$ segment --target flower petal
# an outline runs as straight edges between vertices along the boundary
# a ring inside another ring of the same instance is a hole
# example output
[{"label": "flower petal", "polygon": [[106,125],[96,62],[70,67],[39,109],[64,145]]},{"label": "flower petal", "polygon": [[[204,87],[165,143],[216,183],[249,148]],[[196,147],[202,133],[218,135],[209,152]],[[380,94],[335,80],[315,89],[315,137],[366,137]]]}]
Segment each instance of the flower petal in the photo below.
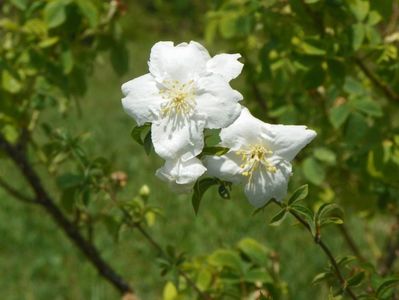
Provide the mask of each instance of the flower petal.
[{"label": "flower petal", "polygon": [[183,43],[174,46],[173,42],[157,42],[152,48],[149,63],[149,68],[152,75],[153,75],[161,82],[169,79],[182,81],[184,82],[198,78],[199,74],[206,73],[206,63],[210,58],[208,51],[199,43],[192,41],[189,44]]},{"label": "flower petal", "polygon": [[220,54],[216,55],[209,60],[206,65],[207,71],[221,75],[228,82],[233,79],[237,77],[241,73],[243,66],[243,64],[237,60],[242,56],[239,54]]},{"label": "flower petal", "polygon": [[273,133],[274,139],[270,146],[271,150],[277,155],[283,158],[288,161],[291,161],[298,153],[302,149],[314,139],[317,135],[315,131],[309,129],[305,126],[291,125],[272,125],[268,124],[269,130]]},{"label": "flower petal", "polygon": [[198,155],[202,150],[204,145],[203,136],[203,131],[205,122],[200,116],[194,116],[187,118],[180,116],[171,117],[169,116],[153,123],[151,128],[152,132],[152,140],[154,147],[156,153],[166,160],[175,160],[181,158],[184,162]]},{"label": "flower petal", "polygon": [[198,90],[196,100],[198,112],[206,116],[206,128],[223,128],[228,126],[234,122],[240,114],[241,110],[241,105],[237,102],[243,99],[242,95],[237,91],[231,88],[231,86],[219,75],[213,74],[213,75],[200,78],[197,82],[197,88]]},{"label": "flower petal", "polygon": [[241,175],[241,169],[240,167],[241,161],[240,157],[233,152],[229,152],[222,156],[205,156],[203,159],[204,165],[206,166],[208,175],[227,181],[235,183],[239,183],[243,181],[245,177]]},{"label": "flower petal", "polygon": [[156,176],[164,181],[168,182],[172,189],[176,191],[177,190],[182,192],[190,190],[193,186],[198,178],[203,175],[206,169],[203,165],[200,160],[195,157],[186,161],[182,161],[181,159],[175,160],[167,160],[164,166],[156,171]]},{"label": "flower petal", "polygon": [[147,74],[126,82],[122,86],[122,91],[125,96],[122,100],[122,105],[126,113],[133,117],[139,125],[156,120],[161,108],[161,105],[164,100],[159,94],[159,90],[156,82],[151,74]]},{"label": "flower petal", "polygon": [[261,207],[273,198],[280,202],[286,195],[287,191],[288,181],[291,174],[291,165],[289,162],[281,161],[279,165],[276,165],[277,170],[275,173],[271,173],[262,168],[260,168],[253,173],[252,172],[252,177],[248,181],[245,186],[244,191],[249,201],[253,206],[257,207]]},{"label": "flower petal", "polygon": [[249,145],[260,144],[267,142],[270,138],[270,133],[264,123],[251,115],[247,108],[242,108],[240,116],[229,127],[222,129],[220,135],[221,141],[221,145],[229,148],[233,150],[238,150],[245,147]]}]

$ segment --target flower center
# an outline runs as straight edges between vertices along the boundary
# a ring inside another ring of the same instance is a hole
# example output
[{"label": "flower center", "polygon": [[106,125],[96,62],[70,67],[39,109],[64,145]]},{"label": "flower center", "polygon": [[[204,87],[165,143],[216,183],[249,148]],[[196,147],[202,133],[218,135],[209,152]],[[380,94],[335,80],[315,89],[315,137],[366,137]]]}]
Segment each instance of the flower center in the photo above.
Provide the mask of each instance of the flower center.
[{"label": "flower center", "polygon": [[260,145],[254,145],[250,146],[248,150],[240,150],[235,153],[241,156],[242,162],[240,166],[242,170],[242,175],[249,177],[250,180],[254,171],[261,167],[265,168],[269,173],[274,173],[278,170],[274,165],[270,163],[269,159],[273,153],[272,151]]},{"label": "flower center", "polygon": [[160,89],[160,93],[163,99],[168,100],[161,106],[161,112],[162,116],[189,116],[194,111],[195,105],[195,89],[194,82],[191,80],[185,83],[183,83],[177,80],[166,80],[163,82],[164,88]]}]

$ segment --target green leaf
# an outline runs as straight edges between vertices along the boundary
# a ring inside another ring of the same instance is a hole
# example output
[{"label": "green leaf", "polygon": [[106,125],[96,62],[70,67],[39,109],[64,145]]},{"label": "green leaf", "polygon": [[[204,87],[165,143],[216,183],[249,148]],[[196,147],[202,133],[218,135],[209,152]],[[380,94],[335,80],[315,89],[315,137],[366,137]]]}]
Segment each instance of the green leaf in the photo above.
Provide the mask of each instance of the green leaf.
[{"label": "green leaf", "polygon": [[228,152],[229,150],[229,148],[217,146],[210,146],[208,147],[204,147],[202,152],[201,155],[201,156],[210,155],[221,156]]},{"label": "green leaf", "polygon": [[369,12],[370,6],[369,1],[365,0],[353,0],[352,2],[351,0],[350,8],[352,12],[356,18],[359,22],[363,21],[367,16]]},{"label": "green leaf", "polygon": [[95,27],[98,25],[98,21],[99,19],[97,7],[90,1],[88,0],[76,0],[78,5],[81,12],[87,19],[89,23],[90,27]]},{"label": "green leaf", "polygon": [[144,139],[148,134],[151,128],[151,124],[149,123],[145,123],[145,124],[141,126],[137,126],[133,128],[131,132],[131,136],[135,141],[141,145],[144,145]]},{"label": "green leaf", "polygon": [[360,142],[367,132],[367,131],[369,127],[367,121],[364,116],[359,113],[355,112],[356,113],[352,113],[348,121],[347,126],[345,132],[345,138],[348,143],[353,144]]},{"label": "green leaf", "polygon": [[271,220],[269,224],[269,225],[274,226],[278,226],[283,222],[287,215],[288,211],[286,208],[284,208],[278,212]]},{"label": "green leaf", "polygon": [[125,74],[128,71],[129,67],[129,53],[126,47],[126,45],[127,44],[117,41],[112,44],[112,46],[110,50],[110,59],[113,69],[117,75],[121,76]]},{"label": "green leaf", "polygon": [[50,47],[54,45],[59,41],[59,37],[55,36],[56,37],[49,37],[41,41],[38,45],[40,48],[46,48]]},{"label": "green leaf", "polygon": [[320,185],[324,182],[325,178],[325,170],[323,166],[315,159],[312,157],[307,157],[303,163],[302,167],[305,178],[315,185]]},{"label": "green leaf", "polygon": [[21,10],[23,10],[27,9],[28,1],[30,0],[10,0],[10,1],[13,5]]},{"label": "green leaf", "polygon": [[291,196],[288,201],[288,205],[291,205],[296,203],[297,202],[306,198],[308,194],[308,185],[303,185],[294,191],[294,192]]},{"label": "green leaf", "polygon": [[197,181],[194,186],[194,190],[192,198],[192,204],[196,215],[197,214],[198,214],[200,203],[204,194],[211,186],[216,185],[219,183],[218,179],[214,178],[202,178],[204,179],[197,180]]},{"label": "green leaf", "polygon": [[371,11],[368,16],[367,24],[371,26],[377,25],[382,19],[382,17],[378,12],[374,10],[375,11]]},{"label": "green leaf", "polygon": [[331,273],[327,272],[322,272],[324,273],[320,273],[315,276],[312,281],[312,284],[317,284],[322,283],[322,282],[327,280],[332,277]]},{"label": "green leaf", "polygon": [[355,275],[348,279],[347,284],[349,287],[353,286],[357,286],[361,284],[365,277],[365,272],[360,272],[356,274]]},{"label": "green leaf", "polygon": [[16,94],[21,91],[22,87],[21,83],[6,70],[3,70],[2,73],[2,85],[3,89],[10,93],[15,94]]},{"label": "green leaf", "polygon": [[144,147],[144,149],[147,155],[151,155],[150,154],[153,148],[153,145],[151,135],[151,130],[149,130],[144,139],[143,145]]},{"label": "green leaf", "polygon": [[339,206],[335,203],[324,203],[324,204],[320,206],[320,207],[316,213],[316,221],[322,218],[326,215],[330,213],[335,210],[340,210],[338,211],[342,212]]},{"label": "green leaf", "polygon": [[233,270],[238,272],[242,272],[243,270],[243,266],[239,254],[231,250],[219,249],[221,250],[216,250],[209,258],[209,262],[214,265],[220,267],[227,267]]},{"label": "green leaf", "polygon": [[381,108],[379,104],[375,101],[369,98],[355,98],[351,103],[355,108],[364,113],[368,115],[376,117],[380,117],[384,115]]},{"label": "green leaf", "polygon": [[246,238],[241,240],[238,244],[238,249],[242,252],[255,264],[256,264],[260,266],[264,266],[267,264],[268,260],[268,256],[269,250],[264,246],[260,243],[253,239],[249,238]]},{"label": "green leaf", "polygon": [[62,189],[68,189],[77,187],[81,185],[84,179],[82,175],[73,174],[69,173],[67,173],[58,177],[56,181],[57,181],[57,185]]},{"label": "green leaf", "polygon": [[73,69],[74,63],[72,52],[69,48],[66,48],[61,54],[61,61],[63,68],[63,73],[67,75],[70,74]]},{"label": "green leaf", "polygon": [[173,282],[169,281],[165,284],[163,291],[163,300],[177,300],[178,298],[178,291]]},{"label": "green leaf", "polygon": [[356,51],[360,48],[363,43],[364,40],[366,35],[366,31],[365,27],[362,23],[358,23],[353,25],[352,26],[352,48]]},{"label": "green leaf", "polygon": [[259,269],[249,269],[243,276],[243,280],[247,282],[254,283],[259,283],[259,282],[263,283],[268,282],[272,282],[272,278],[270,276],[266,271],[267,270]]},{"label": "green leaf", "polygon": [[351,112],[350,107],[347,103],[343,104],[332,108],[329,114],[329,117],[330,121],[334,128],[338,129],[339,128],[343,125],[349,116],[350,112]]},{"label": "green leaf", "polygon": [[309,41],[305,42],[303,41],[299,43],[302,50],[305,54],[317,56],[322,56],[326,55],[326,51],[318,46],[314,41]]},{"label": "green leaf", "polygon": [[53,0],[49,2],[48,2],[44,9],[44,17],[47,24],[49,28],[54,28],[59,26],[65,22],[66,18],[66,7],[69,1],[61,0]]},{"label": "green leaf", "polygon": [[316,3],[320,1],[321,0],[305,0],[305,3],[310,4]]},{"label": "green leaf", "polygon": [[376,293],[377,297],[382,297],[393,288],[398,285],[399,285],[399,277],[390,277],[384,279],[380,282],[378,288],[376,289]]},{"label": "green leaf", "polygon": [[319,147],[314,150],[314,157],[323,162],[324,162],[329,165],[335,165],[336,163],[336,154],[331,150],[325,147]]}]

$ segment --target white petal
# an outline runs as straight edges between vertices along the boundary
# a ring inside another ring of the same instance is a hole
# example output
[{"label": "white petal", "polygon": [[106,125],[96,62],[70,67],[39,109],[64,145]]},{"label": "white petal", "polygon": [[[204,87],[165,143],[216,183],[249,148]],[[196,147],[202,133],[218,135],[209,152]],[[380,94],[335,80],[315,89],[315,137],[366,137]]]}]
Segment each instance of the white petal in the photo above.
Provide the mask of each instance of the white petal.
[{"label": "white petal", "polygon": [[270,133],[266,126],[266,124],[251,115],[247,108],[243,108],[239,117],[235,121],[235,122],[228,127],[221,130],[220,136],[221,140],[221,145],[232,149],[233,150],[238,150],[246,147],[250,145],[263,144],[270,140]]},{"label": "white petal", "polygon": [[157,119],[163,100],[159,94],[159,90],[156,82],[151,74],[147,74],[127,82],[122,85],[122,91],[125,96],[122,100],[122,104],[125,112],[135,119],[139,126],[147,122],[151,122]]},{"label": "white petal", "polygon": [[243,99],[242,95],[237,91],[232,89],[230,85],[219,75],[213,75],[200,78],[197,82],[197,93],[196,102],[198,111],[206,116],[206,128],[223,128],[228,126],[234,122],[240,114],[241,110],[241,105],[237,102]]},{"label": "white petal", "polygon": [[208,61],[206,65],[208,71],[213,73],[220,74],[227,82],[237,77],[241,73],[243,66],[243,64],[237,60],[242,56],[239,54],[220,54],[215,56]]},{"label": "white petal", "polygon": [[274,154],[278,155],[290,162],[298,153],[302,149],[314,139],[317,135],[315,131],[309,129],[305,126],[287,125],[273,125],[267,124],[274,137],[273,141],[270,147]]},{"label": "white petal", "polygon": [[168,79],[178,80],[183,82],[196,79],[201,74],[206,73],[206,63],[210,58],[208,51],[199,43],[191,41],[189,44],[184,43],[174,46],[173,42],[157,42],[152,48],[149,63],[149,68],[152,75],[153,75],[161,82]]},{"label": "white petal", "polygon": [[181,117],[172,118],[166,117],[153,123],[151,128],[152,132],[151,136],[155,151],[157,154],[166,160],[175,160],[179,158],[185,161],[198,155],[202,150],[204,145],[203,136],[203,132],[205,121],[198,116],[193,116],[188,119]]},{"label": "white petal", "polygon": [[251,179],[246,183],[244,191],[249,201],[253,206],[257,207],[261,207],[273,198],[280,202],[286,195],[287,191],[288,181],[291,174],[291,163],[282,161],[279,165],[276,165],[277,170],[275,173],[271,173],[262,168],[260,168],[252,174]]},{"label": "white petal", "polygon": [[207,174],[213,177],[216,177],[223,180],[235,183],[239,183],[243,181],[245,177],[241,175],[241,169],[240,167],[241,161],[240,157],[233,152],[229,152],[222,156],[206,156],[202,159],[207,169]]},{"label": "white petal", "polygon": [[196,158],[191,159],[186,161],[183,161],[180,159],[172,161],[166,161],[164,166],[156,171],[156,176],[172,185],[172,187],[179,187],[185,190],[191,186],[192,187],[198,178],[203,175],[206,169],[203,165],[200,160]]}]

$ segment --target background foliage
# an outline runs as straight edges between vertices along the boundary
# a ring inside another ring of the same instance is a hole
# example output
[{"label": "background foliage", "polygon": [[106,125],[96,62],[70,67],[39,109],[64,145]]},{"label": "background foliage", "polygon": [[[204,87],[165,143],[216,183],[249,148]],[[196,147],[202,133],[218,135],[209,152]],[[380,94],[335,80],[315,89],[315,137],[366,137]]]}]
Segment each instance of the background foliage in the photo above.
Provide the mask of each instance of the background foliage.
[{"label": "background foliage", "polygon": [[[0,130],[8,142],[24,149],[57,203],[87,238],[95,242],[104,257],[131,282],[141,299],[194,299],[196,294],[178,272],[182,270],[191,276],[202,290],[211,289],[217,299],[254,297],[253,290],[266,290],[277,299],[327,299],[331,286],[336,292],[336,281],[313,286],[312,279],[327,267],[326,259],[313,244],[312,239],[289,219],[276,228],[267,225],[278,210],[271,205],[252,217],[252,209],[236,187],[228,200],[219,198],[216,188],[206,192],[198,216],[194,215],[189,196],[177,196],[155,178],[154,172],[161,163],[152,153],[149,157],[129,136],[134,123],[122,112],[120,85],[127,80],[145,73],[150,48],[157,40],[200,41],[214,54],[221,52],[240,52],[245,65],[242,76],[232,84],[243,93],[245,105],[258,117],[270,123],[305,124],[318,132],[318,137],[300,156],[294,165],[293,188],[309,182],[309,197],[300,203],[316,211],[325,203],[337,202],[345,213],[345,225],[323,228],[323,236],[336,256],[356,255],[357,261],[341,260],[348,278],[362,274],[353,280],[357,293],[380,299],[392,297],[393,289],[383,290],[397,281],[398,269],[395,263],[395,253],[399,248],[398,200],[399,186],[399,69],[398,49],[399,35],[399,2],[395,0],[231,0],[113,1],[79,0],[1,0],[0,37]],[[0,187],[0,269],[4,275],[0,283],[0,295],[5,299],[114,299],[118,295],[94,270],[46,216],[41,207],[16,202]],[[0,177],[25,194],[30,195],[28,186],[4,152],[0,152]],[[163,255],[146,243],[139,231],[129,229],[130,221],[144,227],[162,247]],[[358,246],[354,250],[348,241],[348,231]]]}]

